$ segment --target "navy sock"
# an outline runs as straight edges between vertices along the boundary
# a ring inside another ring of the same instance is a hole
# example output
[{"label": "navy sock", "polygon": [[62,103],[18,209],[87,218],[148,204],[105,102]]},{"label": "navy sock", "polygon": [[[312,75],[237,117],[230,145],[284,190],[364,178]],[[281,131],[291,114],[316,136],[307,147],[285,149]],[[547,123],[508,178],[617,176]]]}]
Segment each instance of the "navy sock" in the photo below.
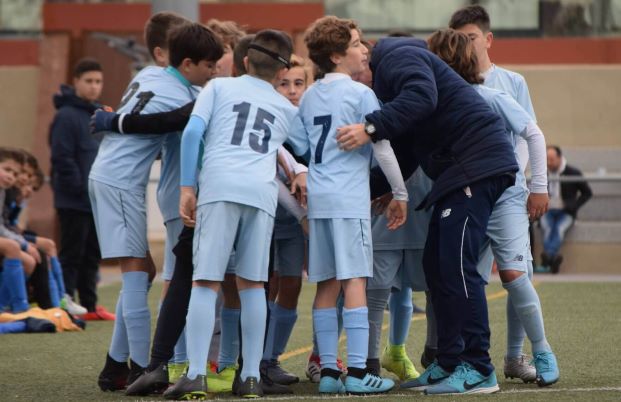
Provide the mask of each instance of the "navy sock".
[{"label": "navy sock", "polygon": [[278,357],[283,353],[285,349],[297,319],[297,309],[287,309],[282,307],[278,304],[274,303],[271,312],[265,348],[263,355],[263,360],[278,360]]}]

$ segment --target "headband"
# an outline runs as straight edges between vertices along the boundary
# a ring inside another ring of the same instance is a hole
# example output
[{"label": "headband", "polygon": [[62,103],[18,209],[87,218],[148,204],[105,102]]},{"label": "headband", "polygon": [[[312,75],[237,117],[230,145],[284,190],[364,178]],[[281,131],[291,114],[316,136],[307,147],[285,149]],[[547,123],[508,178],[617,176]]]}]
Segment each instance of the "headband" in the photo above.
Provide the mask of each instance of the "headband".
[{"label": "headband", "polygon": [[277,53],[270,50],[257,44],[250,44],[248,48],[256,50],[265,54],[269,56],[275,60],[280,62],[285,65],[286,68],[290,68],[290,64],[289,60],[286,59]]}]

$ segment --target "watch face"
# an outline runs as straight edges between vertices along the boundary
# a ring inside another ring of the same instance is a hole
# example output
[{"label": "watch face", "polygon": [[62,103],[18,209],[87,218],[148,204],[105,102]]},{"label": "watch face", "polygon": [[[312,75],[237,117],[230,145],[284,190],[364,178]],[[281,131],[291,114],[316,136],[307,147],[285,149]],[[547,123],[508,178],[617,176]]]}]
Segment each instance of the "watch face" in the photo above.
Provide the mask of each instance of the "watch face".
[{"label": "watch face", "polygon": [[372,124],[371,123],[366,125],[366,131],[370,134],[374,134],[376,130],[376,127]]}]

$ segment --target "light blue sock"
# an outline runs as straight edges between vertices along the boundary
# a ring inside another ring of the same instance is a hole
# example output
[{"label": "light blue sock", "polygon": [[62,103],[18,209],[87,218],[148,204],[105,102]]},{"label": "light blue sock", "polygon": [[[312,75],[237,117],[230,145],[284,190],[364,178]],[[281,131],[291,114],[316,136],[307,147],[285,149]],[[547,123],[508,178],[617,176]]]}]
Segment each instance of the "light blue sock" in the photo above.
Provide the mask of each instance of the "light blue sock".
[{"label": "light blue sock", "polygon": [[186,334],[186,330],[185,327],[175,345],[174,349],[174,353],[172,361],[174,363],[184,363],[188,361],[187,355]]},{"label": "light blue sock", "polygon": [[283,353],[285,349],[293,329],[298,317],[296,309],[287,309],[282,307],[278,304],[274,303],[271,313],[263,356],[263,360],[278,360],[279,356]]},{"label": "light blue sock", "polygon": [[3,262],[3,284],[8,291],[8,303],[13,313],[18,313],[29,310],[29,307],[26,286],[26,275],[21,260],[17,259],[5,258]]},{"label": "light blue sock", "polygon": [[337,362],[338,342],[338,321],[336,308],[325,308],[323,309],[313,309],[313,322],[321,364],[321,368],[326,368],[338,370]]},{"label": "light blue sock", "polygon": [[130,353],[130,358],[137,364],[142,367],[147,367],[149,360],[150,338],[151,334],[150,315],[147,298],[148,288],[148,272],[135,271],[133,272],[126,272],[122,274],[122,307]]},{"label": "light blue sock", "polygon": [[127,337],[127,332],[123,315],[123,302],[122,304],[123,293],[120,291],[117,302],[115,314],[116,318],[114,323],[114,327],[110,346],[109,350],[109,354],[111,358],[118,362],[127,362],[129,355],[129,345]]},{"label": "light blue sock", "polygon": [[413,309],[412,296],[412,290],[408,287],[403,287],[400,291],[391,293],[389,302],[390,318],[390,325],[389,342],[393,345],[401,345],[405,344],[408,334],[411,322]]},{"label": "light blue sock", "polygon": [[220,322],[221,328],[220,343],[218,359],[218,366],[219,370],[229,367],[236,366],[239,352],[239,326],[241,310],[222,307],[221,310],[221,317]]},{"label": "light blue sock", "polygon": [[66,293],[62,268],[60,262],[57,257],[50,257],[51,266],[51,270],[53,273],[57,283],[58,287],[59,298],[62,299]]},{"label": "light blue sock", "polygon": [[351,309],[343,308],[343,324],[347,337],[347,363],[348,367],[352,367],[364,369],[366,366],[366,362],[368,354],[369,334],[368,308],[365,306]]},{"label": "light blue sock", "polygon": [[210,344],[213,334],[215,319],[215,309],[217,293],[207,287],[196,286],[192,288],[191,295],[186,322],[186,334],[187,352],[189,363],[187,378],[194,379],[199,375],[206,375],[206,367]]},{"label": "light blue sock", "polygon": [[259,368],[262,355],[267,314],[267,306],[265,292],[264,288],[252,288],[239,291],[239,295],[241,303],[241,309],[240,318],[242,333],[242,347],[243,367],[240,376],[243,382],[248,377],[260,378]]},{"label": "light blue sock", "polygon": [[527,275],[521,275],[520,277],[508,283],[503,283],[503,287],[508,291],[514,310],[519,317],[529,339],[531,341],[533,354],[540,352],[550,352],[551,349],[546,339],[541,307],[539,298],[530,280]]},{"label": "light blue sock", "polygon": [[507,327],[507,350],[506,357],[513,358],[521,356],[523,351],[523,345],[526,334],[520,318],[513,305],[512,294],[509,292],[506,305]]},{"label": "light blue sock", "polygon": [[49,290],[50,300],[52,307],[59,307],[60,305],[59,291],[58,284],[54,275],[51,269],[48,269],[48,284]]}]

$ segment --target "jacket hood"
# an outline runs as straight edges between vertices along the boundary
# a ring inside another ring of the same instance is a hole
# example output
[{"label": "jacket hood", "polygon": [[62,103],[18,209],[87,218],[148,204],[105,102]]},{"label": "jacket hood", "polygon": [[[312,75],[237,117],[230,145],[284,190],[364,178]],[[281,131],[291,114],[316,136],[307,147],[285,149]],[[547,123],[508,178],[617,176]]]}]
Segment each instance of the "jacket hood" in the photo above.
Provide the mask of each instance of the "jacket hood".
[{"label": "jacket hood", "polygon": [[54,105],[56,109],[60,109],[61,107],[70,106],[83,109],[91,113],[93,113],[96,109],[101,107],[100,103],[93,102],[89,102],[77,96],[73,87],[63,84],[60,86],[60,91],[53,96]]},{"label": "jacket hood", "polygon": [[427,43],[423,40],[410,37],[389,37],[380,39],[375,46],[372,51],[370,66],[371,70],[374,71],[376,66],[378,66],[384,56],[396,49],[401,47],[408,46],[425,49],[427,49]]}]

